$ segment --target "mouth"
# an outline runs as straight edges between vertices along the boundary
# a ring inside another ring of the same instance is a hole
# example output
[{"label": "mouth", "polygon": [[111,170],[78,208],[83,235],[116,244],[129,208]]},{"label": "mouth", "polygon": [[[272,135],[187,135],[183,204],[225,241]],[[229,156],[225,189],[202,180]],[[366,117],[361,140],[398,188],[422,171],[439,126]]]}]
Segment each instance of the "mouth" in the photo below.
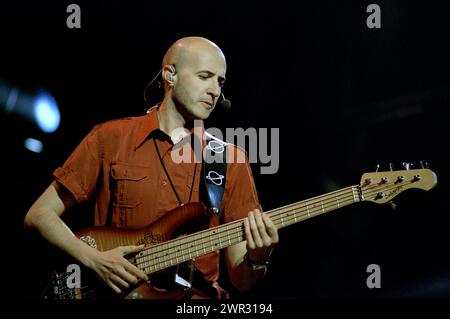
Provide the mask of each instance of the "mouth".
[{"label": "mouth", "polygon": [[213,107],[213,106],[212,102],[205,101],[201,101],[202,104],[206,106],[207,109],[212,109]]}]

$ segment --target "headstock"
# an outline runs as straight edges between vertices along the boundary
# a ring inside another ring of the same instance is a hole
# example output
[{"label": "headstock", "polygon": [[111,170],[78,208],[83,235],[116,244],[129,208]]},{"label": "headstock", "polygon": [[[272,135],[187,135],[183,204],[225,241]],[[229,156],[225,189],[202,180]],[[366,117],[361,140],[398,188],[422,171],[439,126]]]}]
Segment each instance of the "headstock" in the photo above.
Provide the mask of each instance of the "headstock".
[{"label": "headstock", "polygon": [[402,192],[408,189],[418,188],[427,191],[435,187],[437,183],[437,177],[434,172],[429,169],[423,168],[425,169],[400,170],[396,171],[386,171],[367,173],[363,174],[360,184],[361,193],[363,201],[370,201],[375,203],[382,204],[390,201]]}]

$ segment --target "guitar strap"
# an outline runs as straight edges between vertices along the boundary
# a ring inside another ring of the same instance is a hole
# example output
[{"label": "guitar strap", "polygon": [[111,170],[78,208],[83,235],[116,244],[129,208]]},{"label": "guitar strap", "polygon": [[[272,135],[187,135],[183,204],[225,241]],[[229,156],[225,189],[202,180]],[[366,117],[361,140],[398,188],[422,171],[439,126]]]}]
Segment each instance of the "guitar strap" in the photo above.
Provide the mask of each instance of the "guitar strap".
[{"label": "guitar strap", "polygon": [[222,216],[221,203],[225,191],[227,167],[227,144],[208,133],[205,131],[206,144],[203,168],[203,181],[206,188],[206,192],[208,196],[210,211],[212,214],[220,219]]},{"label": "guitar strap", "polygon": [[[221,207],[222,199],[225,191],[225,187],[227,167],[227,144],[206,132],[205,131],[206,143],[203,161],[200,185],[200,197],[201,201],[207,203],[209,207],[210,216],[220,219],[224,216]],[[195,292],[203,294],[213,299],[220,298],[229,295],[223,290],[220,292],[215,288],[214,283],[206,280],[202,272],[194,266],[193,261],[189,261],[179,265],[176,271],[175,280],[179,285],[190,288],[185,298],[189,299]]]}]

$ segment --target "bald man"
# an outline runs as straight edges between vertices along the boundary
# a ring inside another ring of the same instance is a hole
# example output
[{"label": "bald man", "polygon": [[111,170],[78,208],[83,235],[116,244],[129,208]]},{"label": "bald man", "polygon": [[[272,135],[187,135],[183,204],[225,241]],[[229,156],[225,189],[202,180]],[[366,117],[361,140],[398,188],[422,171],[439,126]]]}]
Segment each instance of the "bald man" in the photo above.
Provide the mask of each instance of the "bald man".
[{"label": "bald man", "polygon": [[[191,202],[200,202],[201,165],[197,163],[175,163],[171,158],[171,152],[179,140],[193,133],[194,120],[202,121],[208,118],[219,99],[226,74],[226,61],[223,53],[217,45],[207,39],[199,37],[187,37],[176,41],[168,50],[163,59],[162,74],[165,84],[165,99],[144,116],[109,121],[96,126],[82,141],[63,165],[53,172],[54,180],[32,206],[25,217],[25,227],[36,230],[50,243],[70,256],[77,262],[97,275],[118,296],[136,298],[176,298],[187,295],[178,293],[179,289],[163,285],[160,287],[144,273],[145,268],[125,257],[141,252],[164,237],[157,227],[136,242],[128,242],[118,235],[111,239],[110,249],[99,249],[76,236],[60,217],[74,205],[95,202],[94,225],[114,227],[114,229],[139,229],[148,225],[162,225],[168,220],[176,219],[176,208]],[[221,207],[224,224],[244,218],[245,232],[245,241],[226,248],[224,254],[231,282],[240,291],[249,290],[264,277],[267,269],[266,262],[278,240],[277,228],[266,214],[262,213],[248,162],[235,164],[231,159],[227,165],[226,183]],[[219,284],[219,251],[196,257],[192,265],[201,278],[198,285],[194,282],[189,296],[193,298],[223,298],[227,296]],[[229,156],[244,152],[230,143],[227,147]],[[186,135],[174,139],[173,132],[182,128]],[[217,217],[208,222],[210,227],[218,224]]]}]

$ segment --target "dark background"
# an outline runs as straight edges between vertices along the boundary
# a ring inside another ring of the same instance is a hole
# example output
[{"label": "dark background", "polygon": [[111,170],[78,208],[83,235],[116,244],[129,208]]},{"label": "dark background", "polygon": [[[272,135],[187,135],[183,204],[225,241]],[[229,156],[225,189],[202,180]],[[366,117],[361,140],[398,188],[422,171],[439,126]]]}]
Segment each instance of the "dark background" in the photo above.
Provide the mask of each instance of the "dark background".
[{"label": "dark background", "polygon": [[[428,192],[409,190],[396,199],[396,212],[385,206],[362,203],[280,230],[280,242],[274,253],[270,273],[264,282],[251,292],[234,296],[289,299],[312,298],[450,298],[450,263],[449,154],[450,50],[448,13],[450,8],[449,2],[413,1],[376,1],[381,8],[381,29],[368,29],[366,23],[368,1],[321,1],[304,2],[259,1],[223,2],[125,1],[77,1],[81,8],[81,29],[67,29],[66,24],[68,1],[3,1],[0,7],[0,79],[29,91],[46,87],[55,97],[61,110],[62,124],[54,134],[46,135],[20,119],[0,113],[2,222],[4,282],[9,287],[8,296],[15,298],[38,298],[44,281],[42,271],[48,263],[47,255],[38,253],[42,243],[22,230],[23,217],[36,198],[50,183],[53,170],[62,163],[93,125],[109,119],[146,113],[141,91],[159,70],[162,57],[168,47],[181,36],[196,35],[207,37],[219,45],[227,56],[228,70],[224,93],[233,103],[231,111],[217,109],[206,125],[222,128],[231,127],[280,128],[280,168],[276,175],[261,175],[259,163],[251,165],[263,208],[267,210],[357,183],[364,172],[373,171],[378,162],[385,171],[391,161],[398,170],[402,162],[428,161],[438,177],[438,187]],[[381,289],[368,289],[366,267],[377,263],[381,268]],[[42,139],[45,149],[39,155],[23,148],[23,139],[30,136]],[[153,103],[159,100],[158,92],[150,91],[149,98]]]}]

